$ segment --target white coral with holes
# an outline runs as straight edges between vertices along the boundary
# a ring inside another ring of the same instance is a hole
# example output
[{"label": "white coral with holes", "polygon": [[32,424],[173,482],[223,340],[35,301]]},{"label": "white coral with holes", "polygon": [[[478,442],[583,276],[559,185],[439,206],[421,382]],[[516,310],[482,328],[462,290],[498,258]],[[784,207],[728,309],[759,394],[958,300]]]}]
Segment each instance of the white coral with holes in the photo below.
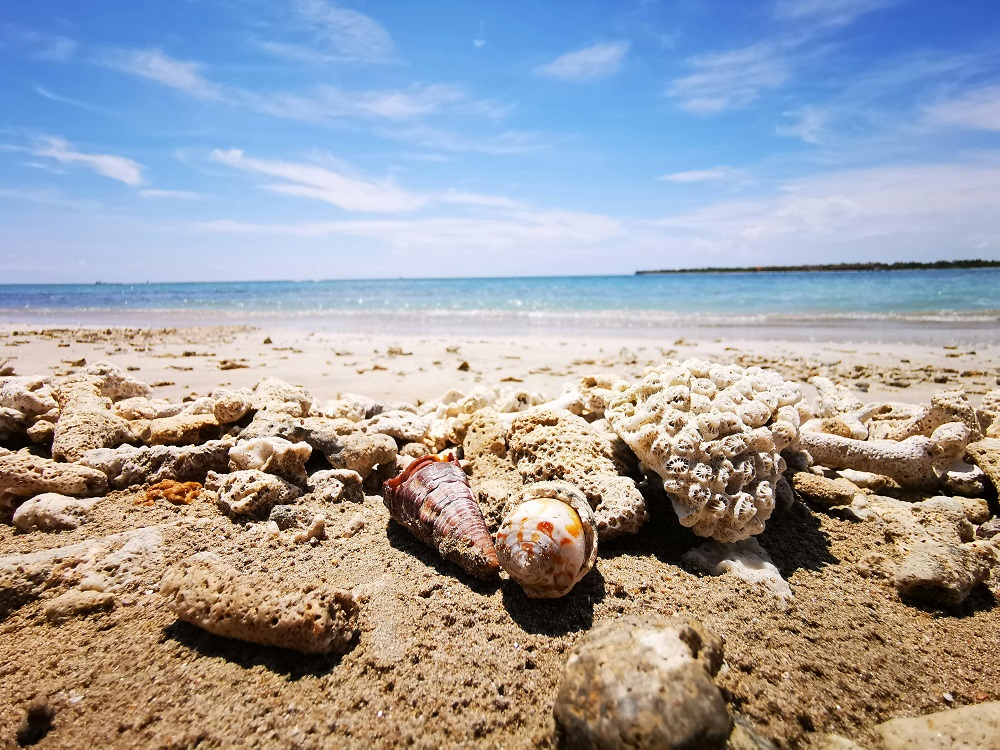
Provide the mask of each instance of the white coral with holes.
[{"label": "white coral with holes", "polygon": [[728,543],[761,533],[774,508],[776,485],[785,466],[779,452],[796,441],[801,419],[799,386],[758,367],[743,368],[691,359],[679,364],[671,361],[652,369],[635,385],[620,384],[607,409],[606,419],[646,465],[659,475],[681,523],[700,535]]}]

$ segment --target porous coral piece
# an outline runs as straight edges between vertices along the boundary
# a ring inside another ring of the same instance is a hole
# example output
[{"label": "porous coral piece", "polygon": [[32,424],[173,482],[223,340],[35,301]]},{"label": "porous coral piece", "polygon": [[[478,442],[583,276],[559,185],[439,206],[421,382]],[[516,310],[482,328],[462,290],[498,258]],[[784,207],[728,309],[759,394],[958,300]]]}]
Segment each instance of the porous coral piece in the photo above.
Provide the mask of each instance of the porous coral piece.
[{"label": "porous coral piece", "polygon": [[105,361],[100,361],[87,366],[84,373],[98,378],[101,384],[100,389],[102,395],[115,402],[130,398],[149,395],[152,389],[149,385],[137,379],[116,365]]},{"label": "porous coral piece", "polygon": [[250,397],[253,409],[259,411],[266,410],[270,412],[287,414],[293,417],[304,417],[309,415],[313,398],[305,389],[295,386],[277,378],[266,378],[256,384]]},{"label": "porous coral piece", "polygon": [[611,446],[587,421],[564,410],[532,409],[514,418],[507,437],[509,454],[524,483],[563,480],[579,488],[587,498],[594,511],[599,537],[603,539],[637,532],[647,517],[645,502],[634,480],[619,473]]},{"label": "porous coral piece", "polygon": [[113,407],[116,414],[127,420],[151,420],[178,415],[183,409],[183,404],[171,403],[161,399],[153,400],[143,396],[136,396],[115,403]]},{"label": "porous coral piece", "polygon": [[241,391],[224,391],[217,394],[212,409],[212,413],[220,424],[230,424],[243,418],[251,408],[252,404],[249,395]]},{"label": "porous coral piece", "polygon": [[762,531],[775,506],[776,487],[785,464],[779,452],[795,443],[802,414],[798,407],[801,397],[798,386],[760,368],[713,364],[694,359],[681,363],[671,361],[650,370],[639,382],[625,388],[610,401],[606,416],[613,428],[661,479],[681,523],[700,535],[726,542],[742,540]]},{"label": "porous coral piece", "polygon": [[86,516],[100,498],[74,498],[56,493],[43,493],[32,498],[22,504],[15,512],[12,519],[13,525],[22,532],[37,529],[41,531],[55,531],[76,529],[84,520]]},{"label": "porous coral piece", "polygon": [[832,469],[851,469],[889,476],[905,487],[918,488],[936,488],[948,480],[948,472],[958,465],[963,472],[970,468],[960,463],[968,442],[969,430],[964,424],[956,422],[940,426],[928,437],[917,435],[901,441],[885,440],[856,440],[839,436],[812,432],[801,432],[798,446],[809,453],[816,464]]},{"label": "porous coral piece", "polygon": [[977,417],[982,431],[985,436],[989,438],[1000,438],[1000,389],[989,391],[983,396],[980,407],[976,411]]},{"label": "porous coral piece", "polygon": [[234,517],[253,515],[269,512],[275,505],[292,503],[304,493],[301,489],[279,477],[256,470],[243,470],[220,476],[211,472],[206,479],[206,487],[218,493],[217,505],[227,516]]},{"label": "porous coral piece", "polygon": [[817,389],[818,397],[814,411],[816,416],[822,418],[833,417],[860,409],[863,405],[860,399],[846,387],[833,381],[829,378],[821,376],[816,376],[809,379],[809,383]]},{"label": "porous coral piece", "polygon": [[428,420],[408,411],[392,410],[384,412],[364,421],[360,426],[369,434],[383,434],[403,442],[411,442],[423,440],[428,428]]},{"label": "porous coral piece", "polygon": [[189,505],[199,497],[203,488],[199,482],[179,482],[172,480],[164,480],[147,488],[144,497],[144,504],[153,505],[157,501],[165,501],[173,505]]},{"label": "porous coral piece", "polygon": [[521,477],[508,454],[505,430],[496,411],[491,408],[484,408],[474,414],[468,426],[463,444],[463,450],[472,489],[481,508],[488,527],[495,532],[501,521],[511,510],[512,500],[519,495],[522,485]]},{"label": "porous coral piece", "polygon": [[112,401],[101,392],[107,382],[101,376],[83,373],[78,373],[58,380],[55,385],[55,394],[60,410],[53,437],[52,454],[56,460],[77,461],[87,450],[117,446],[134,439],[129,422],[111,412]]},{"label": "porous coral piece", "polygon": [[161,446],[145,447],[122,446],[116,449],[99,449],[90,451],[80,458],[79,464],[102,471],[112,489],[125,489],[134,485],[155,484],[165,480],[204,482],[209,472],[225,472],[228,467],[229,450],[235,444],[231,437],[191,446]]},{"label": "porous coral piece", "polygon": [[924,405],[917,414],[901,424],[884,432],[882,438],[900,441],[916,435],[931,436],[938,427],[953,422],[960,422],[969,428],[971,442],[981,439],[982,434],[976,412],[963,391],[940,391],[933,394],[930,405]]},{"label": "porous coral piece", "polygon": [[84,497],[104,494],[108,485],[108,478],[103,472],[81,465],[57,462],[34,455],[26,451],[12,452],[0,450],[0,511],[8,511],[20,501],[42,493],[51,492],[74,497]]},{"label": "porous coral piece", "polygon": [[357,472],[363,479],[367,479],[375,467],[394,463],[397,455],[397,447],[395,441],[387,435],[356,433],[342,436],[334,446],[328,446],[324,453],[331,466],[336,469],[346,469]]},{"label": "porous coral piece", "polygon": [[348,650],[355,635],[358,606],[350,592],[316,584],[290,589],[263,576],[241,575],[218,560],[205,555],[197,555],[182,562],[164,574],[159,591],[168,598],[168,605],[178,618],[217,635],[257,644],[280,647],[305,653],[341,653]]},{"label": "porous coral piece", "polygon": [[312,453],[312,448],[306,443],[294,443],[279,437],[257,438],[238,442],[229,452],[229,468],[234,471],[249,469],[255,469],[278,476],[300,486],[305,486],[309,480],[305,465]]},{"label": "porous coral piece", "polygon": [[724,699],[712,679],[723,664],[723,640],[693,619],[631,616],[599,625],[579,639],[568,659],[553,709],[563,746],[571,748],[613,748],[681,750],[685,749],[724,750],[733,724]]},{"label": "porous coral piece", "polygon": [[823,508],[830,508],[850,504],[858,494],[862,494],[861,488],[844,478],[840,477],[832,479],[805,471],[800,471],[791,475],[791,486],[797,493],[806,497],[810,502]]},{"label": "porous coral piece", "polygon": [[182,414],[160,418],[141,423],[135,431],[145,445],[195,445],[219,437],[219,424],[213,414]]},{"label": "porous coral piece", "polygon": [[966,457],[983,472],[993,485],[996,490],[1000,493],[1000,439],[992,438],[987,438],[968,445],[966,449]]},{"label": "porous coral piece", "polygon": [[362,486],[363,479],[357,472],[345,469],[330,469],[316,472],[309,476],[308,483],[308,488],[313,498],[323,502],[334,503],[343,501],[355,503],[363,503],[365,498]]}]

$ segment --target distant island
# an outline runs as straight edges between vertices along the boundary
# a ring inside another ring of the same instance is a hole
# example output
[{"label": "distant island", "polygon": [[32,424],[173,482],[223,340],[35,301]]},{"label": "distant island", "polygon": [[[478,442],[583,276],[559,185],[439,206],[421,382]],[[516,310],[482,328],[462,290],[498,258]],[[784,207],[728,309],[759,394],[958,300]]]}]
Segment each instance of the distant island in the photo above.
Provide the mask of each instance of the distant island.
[{"label": "distant island", "polygon": [[1000,260],[971,259],[967,260],[925,262],[907,262],[885,263],[876,262],[803,265],[785,266],[764,266],[730,267],[726,268],[712,267],[683,269],[637,270],[634,275],[684,274],[697,273],[755,273],[784,272],[830,272],[875,271],[926,270],[959,269],[992,268],[1000,267]]}]

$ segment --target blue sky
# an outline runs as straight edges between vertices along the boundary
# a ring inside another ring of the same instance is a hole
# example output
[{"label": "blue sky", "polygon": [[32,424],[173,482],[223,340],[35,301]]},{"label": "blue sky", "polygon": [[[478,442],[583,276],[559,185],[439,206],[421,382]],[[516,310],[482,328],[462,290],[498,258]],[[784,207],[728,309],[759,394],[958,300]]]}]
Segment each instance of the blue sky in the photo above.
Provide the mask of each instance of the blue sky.
[{"label": "blue sky", "polygon": [[635,269],[818,262],[1000,258],[1000,8],[994,0],[686,0],[506,2],[334,2],[330,0],[8,1],[0,7],[0,264],[7,282],[145,281],[632,273]]}]

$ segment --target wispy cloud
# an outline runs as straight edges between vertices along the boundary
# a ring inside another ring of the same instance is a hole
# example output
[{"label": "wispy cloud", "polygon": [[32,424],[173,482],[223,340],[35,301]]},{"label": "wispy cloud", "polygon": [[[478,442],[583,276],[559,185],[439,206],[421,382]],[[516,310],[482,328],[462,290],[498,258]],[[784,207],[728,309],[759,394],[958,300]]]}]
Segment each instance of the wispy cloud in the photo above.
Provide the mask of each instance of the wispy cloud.
[{"label": "wispy cloud", "polygon": [[723,182],[745,182],[750,178],[746,171],[728,166],[718,166],[708,169],[677,172],[663,175],[658,177],[659,180],[676,183]]},{"label": "wispy cloud", "polygon": [[205,198],[204,194],[192,191],[180,190],[156,189],[145,189],[139,191],[139,195],[144,198],[153,199],[199,200]]},{"label": "wispy cloud", "polygon": [[230,98],[222,86],[211,81],[202,75],[200,63],[175,59],[156,49],[132,49],[110,51],[98,56],[98,62],[110,68],[132,75],[155,81],[166,86],[183,92],[196,98],[215,101],[225,101]]},{"label": "wispy cloud", "polygon": [[761,91],[781,87],[791,78],[791,68],[786,55],[775,44],[760,43],[751,46],[726,52],[698,56],[688,60],[688,64],[694,71],[689,75],[675,79],[667,90],[668,95],[678,99],[681,109],[699,115],[706,115],[744,106],[757,99]]},{"label": "wispy cloud", "polygon": [[332,235],[346,235],[373,238],[399,248],[418,247],[467,253],[473,249],[530,249],[533,254],[546,247],[576,247],[600,244],[620,234],[623,228],[618,220],[602,215],[561,211],[526,210],[488,218],[467,217],[274,224],[238,222],[223,220],[205,223],[199,226],[219,232],[304,237],[320,237]]},{"label": "wispy cloud", "polygon": [[473,39],[472,44],[477,48],[481,48],[485,46],[487,42],[485,36],[485,21],[481,20],[479,23],[479,31],[477,37]]},{"label": "wispy cloud", "polygon": [[948,126],[995,131],[1000,130],[1000,85],[990,85],[970,90],[954,98],[936,103],[926,110],[926,117],[929,122]]},{"label": "wispy cloud", "polygon": [[134,187],[143,184],[142,170],[144,166],[129,158],[114,155],[87,153],[74,150],[70,143],[59,137],[45,137],[37,140],[33,146],[23,150],[38,157],[52,159],[62,164],[84,166],[104,176]]},{"label": "wispy cloud", "polygon": [[66,62],[74,57],[79,48],[79,44],[74,40],[61,35],[45,33],[13,24],[8,23],[0,27],[0,37],[5,37],[12,40],[19,46],[27,48],[27,53],[32,59],[54,62]]},{"label": "wispy cloud", "polygon": [[892,166],[843,171],[787,182],[774,196],[751,200],[722,202],[698,210],[667,217],[655,223],[661,228],[667,228],[673,236],[690,235],[722,248],[751,250],[784,258],[804,247],[822,248],[842,257],[846,244],[872,242],[882,248],[903,243],[917,253],[940,253],[940,243],[946,239],[949,247],[971,249],[973,240],[997,231],[995,217],[1000,209],[1000,153],[981,155],[976,162]]},{"label": "wispy cloud", "polygon": [[293,7],[299,20],[312,36],[309,44],[270,41],[264,43],[264,49],[276,55],[317,63],[350,62],[369,64],[378,64],[396,61],[398,57],[396,48],[389,33],[378,21],[363,13],[326,0],[295,0]]},{"label": "wispy cloud", "polygon": [[34,85],[35,92],[44,98],[60,103],[98,113],[105,114],[109,113],[107,109],[73,98],[59,95],[40,85]]},{"label": "wispy cloud", "polygon": [[618,71],[630,47],[628,40],[598,44],[562,55],[550,63],[535,68],[536,75],[577,82],[587,81],[605,77]]},{"label": "wispy cloud", "polygon": [[822,132],[828,121],[829,117],[828,113],[808,106],[796,111],[784,113],[786,117],[791,118],[791,122],[777,126],[775,131],[778,136],[798,138],[807,143],[817,145],[821,143]]},{"label": "wispy cloud", "polygon": [[340,172],[313,165],[279,161],[262,160],[248,157],[240,149],[214,150],[210,156],[216,162],[245,171],[279,178],[283,182],[264,184],[262,188],[275,192],[328,202],[348,211],[381,212],[412,211],[426,204],[426,199],[399,188],[388,181],[372,181],[346,175]]},{"label": "wispy cloud", "polygon": [[846,26],[861,16],[897,4],[902,0],[778,0],[773,7],[774,16],[781,20],[813,23],[824,26]]},{"label": "wispy cloud", "polygon": [[435,128],[419,122],[402,128],[380,128],[376,131],[380,136],[418,145],[422,147],[442,151],[462,153],[481,153],[499,155],[533,152],[542,149],[544,145],[538,133],[523,131],[506,131],[493,135],[473,136]]},{"label": "wispy cloud", "polygon": [[321,87],[310,95],[271,93],[241,92],[239,99],[249,108],[275,116],[316,122],[352,118],[402,121],[415,119],[435,112],[449,105],[453,105],[467,100],[467,94],[462,88],[448,84],[432,84],[428,85],[416,85],[404,90],[348,91],[330,86]]}]

